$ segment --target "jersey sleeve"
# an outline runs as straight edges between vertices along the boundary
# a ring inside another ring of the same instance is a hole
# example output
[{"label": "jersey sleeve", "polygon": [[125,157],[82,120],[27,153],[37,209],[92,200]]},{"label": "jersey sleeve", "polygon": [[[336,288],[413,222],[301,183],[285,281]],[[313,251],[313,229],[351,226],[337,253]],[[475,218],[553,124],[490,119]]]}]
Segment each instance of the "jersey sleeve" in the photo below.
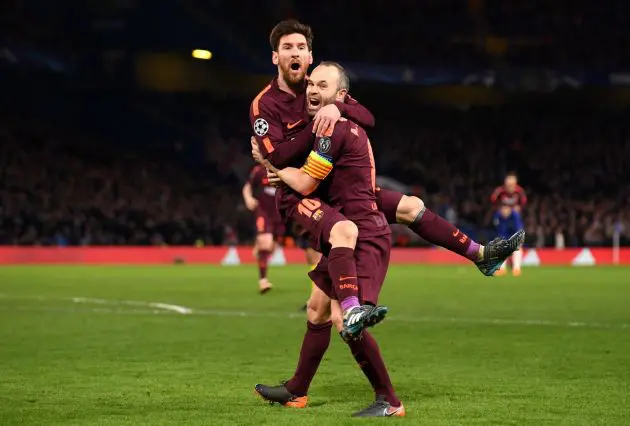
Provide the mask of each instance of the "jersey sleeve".
[{"label": "jersey sleeve", "polygon": [[365,128],[373,128],[375,125],[375,118],[369,110],[349,95],[346,95],[345,102],[334,102],[343,116],[355,122]]},{"label": "jersey sleeve", "polygon": [[498,187],[497,186],[491,195],[490,200],[493,205],[496,205],[498,201],[499,196],[500,196],[502,191],[502,187]]},{"label": "jersey sleeve", "polygon": [[291,140],[286,143],[282,143],[278,144],[273,152],[266,158],[271,164],[280,169],[302,161],[308,154],[312,147],[315,136],[312,131],[314,122],[311,122]]},{"label": "jersey sleeve", "polygon": [[307,158],[305,163],[302,168],[303,171],[314,179],[323,180],[328,176],[333,169],[336,161],[337,163],[343,152],[346,132],[348,127],[346,123],[338,123],[335,127],[333,134],[329,137],[321,137],[313,144],[312,149]]},{"label": "jersey sleeve", "polygon": [[261,153],[264,158],[268,157],[275,150],[277,145],[283,141],[282,122],[277,112],[274,112],[270,105],[267,104],[271,102],[264,97],[257,97],[252,103],[250,107],[250,123],[252,127],[254,135],[259,146]]},{"label": "jersey sleeve", "polygon": [[282,127],[282,120],[278,113],[274,111],[273,106],[267,98],[264,97],[255,99],[250,108],[250,122],[260,149],[262,156],[274,166],[278,168],[283,168],[304,158],[308,153],[312,145],[314,136],[312,133],[313,123],[309,123],[293,140],[289,141],[285,139]]}]

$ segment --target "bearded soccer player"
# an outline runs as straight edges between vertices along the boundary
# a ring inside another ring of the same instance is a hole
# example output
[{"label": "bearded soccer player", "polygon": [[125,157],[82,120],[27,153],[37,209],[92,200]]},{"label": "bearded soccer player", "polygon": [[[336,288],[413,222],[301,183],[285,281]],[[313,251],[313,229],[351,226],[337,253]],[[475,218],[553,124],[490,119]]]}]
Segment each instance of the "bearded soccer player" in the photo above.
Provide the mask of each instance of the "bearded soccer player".
[{"label": "bearded soccer player", "polygon": [[[272,32],[270,39],[273,47],[272,62],[278,66],[279,75],[253,100],[250,111],[250,121],[266,155],[273,155],[276,146],[302,146],[305,142],[311,145],[313,137],[313,125],[319,119],[323,124],[337,122],[340,107],[356,122],[367,125],[373,125],[373,115],[354,100],[348,100],[349,104],[329,105],[320,109],[312,122],[305,107],[306,72],[313,59],[311,53],[312,34],[310,28],[294,21],[287,21],[279,24]],[[357,278],[352,271],[356,270],[354,248],[358,232],[356,225],[316,197],[306,198],[287,187],[279,187],[276,196],[276,205],[285,222],[295,222],[310,235],[323,238],[322,243],[329,244],[328,267],[333,278],[342,287],[343,327],[349,336],[359,335],[364,328],[373,326],[383,319],[387,311],[384,307],[361,306],[359,302]],[[305,156],[292,158],[291,164],[299,168]],[[307,322],[307,333],[313,329],[312,322]],[[307,129],[302,130],[306,121],[311,121]],[[278,143],[291,138],[289,143]],[[315,246],[320,247],[320,242],[315,240]],[[307,315],[312,314],[307,307]]]},{"label": "bearded soccer player", "polygon": [[[253,101],[250,110],[250,119],[255,135],[251,141],[258,144],[262,157],[278,169],[290,166],[299,167],[311,148],[313,133],[319,136],[331,131],[338,119],[343,115],[365,128],[373,127],[374,121],[372,114],[350,97],[321,108],[311,121],[307,113],[305,95],[307,70],[313,60],[312,53],[313,34],[310,27],[293,20],[279,22],[270,34],[273,63],[278,67],[278,75]],[[423,239],[466,257],[476,265],[485,276],[492,276],[508,256],[520,247],[524,239],[524,232],[519,232],[506,239],[495,239],[485,246],[478,244],[448,222],[428,209],[420,198],[407,196],[398,192],[377,188],[377,206],[384,214],[389,223],[404,223]],[[289,191],[278,191],[277,206],[281,212],[298,211],[299,198],[284,195]],[[283,215],[285,220],[294,220],[289,215]],[[303,206],[302,210],[308,210],[308,206]]]},{"label": "bearded soccer player", "polygon": [[255,247],[255,251],[259,268],[259,290],[262,295],[271,290],[272,286],[267,277],[267,272],[269,260],[275,248],[276,241],[284,235],[285,229],[284,224],[275,206],[275,196],[276,188],[269,184],[269,180],[267,177],[266,169],[260,165],[256,165],[251,171],[248,180],[243,187],[242,192],[244,201],[247,208],[255,214],[256,220],[256,229],[257,233]]},{"label": "bearded soccer player", "polygon": [[[506,175],[504,185],[497,187],[491,195],[491,202],[495,210],[493,221],[497,229],[499,237],[505,238],[506,235],[523,230],[524,226],[522,218],[522,210],[525,206],[527,202],[527,198],[525,192],[522,187],[518,185],[518,178],[515,172],[511,172]],[[512,272],[514,276],[520,276],[521,272],[522,254],[522,248],[513,253],[511,258],[512,262]],[[505,265],[505,261],[495,275],[504,275],[506,272]]]},{"label": "bearded soccer player", "polygon": [[[347,273],[358,277],[359,296],[363,306],[376,306],[381,288],[387,272],[391,247],[391,231],[383,215],[376,205],[375,168],[372,150],[365,131],[355,123],[341,118],[335,126],[332,135],[317,139],[309,156],[301,169],[289,167],[279,171],[267,163],[268,167],[286,184],[307,198],[317,190],[318,196],[334,209],[344,210],[344,216],[340,220],[350,219],[358,227],[358,237],[355,248],[356,270]],[[342,334],[373,387],[377,400],[365,409],[355,413],[355,417],[405,416],[405,409],[395,393],[375,339],[366,331],[362,331],[362,339],[358,342],[343,329]],[[349,80],[342,67],[332,62],[324,62],[314,69],[308,83],[307,94],[309,115],[313,115],[324,106],[345,98],[349,87]],[[328,260],[325,256],[310,275],[320,291],[325,293],[318,298],[326,303],[318,309],[324,312],[343,311],[346,288],[354,285],[344,281],[338,282],[331,277]],[[312,375],[300,377],[298,368],[296,375],[284,385],[272,387],[257,384],[256,389],[262,397],[274,402],[285,403],[290,399],[302,399],[306,404],[306,391],[317,369],[311,370]],[[317,235],[310,235],[318,241],[324,254],[329,251],[325,238]],[[318,210],[321,217],[316,221],[322,221],[330,211]],[[310,353],[311,359],[318,354],[317,366],[324,354]],[[303,395],[296,395],[289,389],[300,388]]]}]

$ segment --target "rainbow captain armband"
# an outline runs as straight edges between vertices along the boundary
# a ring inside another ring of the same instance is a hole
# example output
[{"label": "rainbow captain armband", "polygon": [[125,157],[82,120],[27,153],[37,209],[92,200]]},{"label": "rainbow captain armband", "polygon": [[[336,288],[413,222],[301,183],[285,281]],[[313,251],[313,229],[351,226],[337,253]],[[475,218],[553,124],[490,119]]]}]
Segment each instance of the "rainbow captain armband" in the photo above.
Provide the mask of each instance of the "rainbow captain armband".
[{"label": "rainbow captain armband", "polygon": [[332,159],[320,153],[315,151],[311,151],[305,163],[301,168],[305,173],[314,178],[320,180],[324,180],[328,175],[333,168]]}]

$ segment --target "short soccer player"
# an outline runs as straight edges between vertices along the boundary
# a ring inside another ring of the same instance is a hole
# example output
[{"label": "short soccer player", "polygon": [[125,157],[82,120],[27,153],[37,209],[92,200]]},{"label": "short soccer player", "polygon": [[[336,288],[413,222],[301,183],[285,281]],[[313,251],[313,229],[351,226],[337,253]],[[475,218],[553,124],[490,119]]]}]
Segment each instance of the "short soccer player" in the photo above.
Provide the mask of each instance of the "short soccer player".
[{"label": "short soccer player", "polygon": [[[357,226],[358,236],[353,255],[356,260],[356,269],[345,269],[342,280],[334,280],[329,267],[329,258],[324,257],[310,275],[318,287],[326,296],[327,305],[322,310],[348,312],[344,305],[351,298],[357,298],[356,305],[367,309],[378,310],[377,301],[388,268],[391,246],[391,231],[383,214],[376,205],[375,166],[371,145],[364,130],[353,122],[341,118],[335,126],[333,133],[315,141],[312,151],[301,169],[290,167],[279,171],[267,164],[283,182],[307,198],[315,192],[334,209],[343,210],[344,216]],[[349,315],[344,315],[344,326],[341,335],[350,344],[354,354],[362,350],[367,359],[358,361],[373,386],[376,396],[375,402],[353,416],[362,417],[405,416],[405,409],[395,393],[375,340],[367,332],[357,328],[362,336],[353,334],[353,323],[363,320],[360,315],[351,311]],[[349,86],[349,80],[342,67],[334,62],[323,62],[314,70],[308,83],[307,95],[309,112],[312,116],[322,107],[345,97]],[[273,387],[258,384],[256,389],[262,397],[277,402],[284,402],[289,395],[295,397],[294,391],[304,394],[316,370],[311,370],[309,375],[299,372],[299,366],[296,375],[284,385]],[[309,220],[317,222],[324,222],[329,211],[319,209],[314,211]],[[320,243],[322,253],[332,253],[325,238],[312,235]],[[366,342],[353,343],[357,337],[363,337]],[[309,352],[310,359],[317,354]],[[364,348],[368,341],[369,349]]]},{"label": "short soccer player", "polygon": [[275,248],[277,240],[283,236],[285,232],[285,226],[275,206],[275,196],[276,188],[269,184],[265,167],[257,164],[250,172],[248,180],[242,188],[242,194],[246,207],[255,214],[256,220],[256,229],[257,233],[255,245],[255,253],[257,258],[259,270],[259,290],[262,295],[272,289],[272,285],[269,281],[267,275],[269,260]]},{"label": "short soccer player", "polygon": [[[497,229],[499,238],[504,238],[516,232],[521,232],[524,228],[522,217],[522,211],[528,201],[524,190],[518,183],[518,178],[515,172],[511,172],[506,175],[503,185],[496,188],[491,196],[491,201],[495,210],[493,218],[493,222]],[[512,272],[515,277],[521,275],[522,251],[520,248],[511,255],[512,265]],[[495,275],[504,275],[506,271],[505,261]]]},{"label": "short soccer player", "polygon": [[[311,51],[312,31],[309,27],[294,21],[283,21],[275,27],[270,36],[270,41],[273,47],[272,60],[278,67],[278,76],[253,100],[250,110],[250,121],[259,144],[266,156],[273,155],[276,148],[296,146],[300,148],[296,156],[287,156],[283,152],[283,160],[296,167],[300,167],[305,157],[301,152],[308,152],[308,146],[312,145],[314,124],[318,119],[324,123],[333,123],[339,119],[338,113],[341,109],[356,123],[373,126],[373,115],[351,98],[345,103],[332,104],[320,109],[315,120],[311,120],[306,108],[306,73],[313,60]],[[331,243],[328,266],[334,279],[338,281],[347,279],[342,270],[351,268],[355,261],[353,254],[357,233],[355,225],[325,203],[315,197],[305,198],[290,188],[279,186],[276,195],[276,206],[285,223],[296,223],[312,236],[322,237],[324,241],[313,241],[318,248],[323,243]],[[360,315],[362,320],[352,324],[350,334],[359,333],[363,327],[373,325],[384,317],[370,309],[362,309],[353,293],[357,284],[353,282],[353,286],[344,287],[347,300],[342,302],[345,315]],[[312,217],[323,217],[323,220],[311,220]],[[304,128],[306,121],[311,124]],[[306,149],[301,148],[306,141]],[[332,129],[328,124],[325,130]],[[350,327],[347,322],[343,327]]]}]

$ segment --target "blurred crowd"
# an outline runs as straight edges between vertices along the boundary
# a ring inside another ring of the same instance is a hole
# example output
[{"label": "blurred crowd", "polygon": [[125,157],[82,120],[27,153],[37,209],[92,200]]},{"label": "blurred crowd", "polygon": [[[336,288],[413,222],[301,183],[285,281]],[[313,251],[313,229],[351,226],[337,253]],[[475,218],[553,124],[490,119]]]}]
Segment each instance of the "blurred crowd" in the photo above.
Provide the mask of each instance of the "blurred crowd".
[{"label": "blurred crowd", "polygon": [[68,131],[61,132],[53,126],[30,122],[21,117],[3,117],[0,126],[0,244],[47,245],[157,245],[166,244],[181,245],[234,243],[238,241],[236,233],[229,230],[227,224],[249,226],[249,216],[244,216],[241,224],[235,211],[240,202],[240,195],[230,185],[222,185],[220,180],[212,179],[215,175],[199,173],[181,165],[165,153],[137,152],[108,147],[107,143],[94,140],[86,141]]},{"label": "blurred crowd", "polygon": [[[419,118],[392,117],[392,123],[380,118],[373,137],[380,172],[416,186],[417,193],[444,216],[482,240],[492,237],[490,194],[501,183],[506,171],[517,171],[529,199],[525,212],[525,223],[528,234],[527,243],[532,246],[555,246],[610,245],[616,230],[623,243],[630,244],[630,130],[624,113],[607,113],[590,110],[560,110],[551,107],[540,110],[523,108],[509,110],[481,109],[462,112],[450,111],[428,111]],[[396,149],[378,149],[380,139],[388,145],[395,141]]]},{"label": "blurred crowd", "polygon": [[[220,25],[223,32],[232,36],[240,48],[246,49],[249,45],[253,55],[260,52],[274,23],[287,17],[293,17],[311,25],[315,33],[314,47],[317,59],[335,58],[344,62],[370,62],[382,64],[459,67],[497,65],[497,60],[504,65],[592,68],[630,66],[630,56],[627,48],[630,44],[630,9],[628,1],[616,0],[601,2],[578,1],[512,0],[431,0],[427,1],[401,0],[396,1],[376,0],[370,2],[370,7],[358,7],[353,2],[332,3],[327,7],[313,7],[311,3],[292,0],[245,0],[237,2],[186,0],[194,16],[207,16],[206,23]],[[242,10],[256,10],[256,14],[242,13]]]},{"label": "blurred crowd", "polygon": [[[221,117],[206,123],[201,134],[206,156],[194,163],[177,154],[187,151],[189,142],[174,140],[170,149],[149,149],[142,145],[115,145],[80,132],[6,113],[0,120],[0,244],[85,245],[137,244],[142,245],[203,245],[249,243],[254,237],[253,216],[243,206],[240,189],[252,164],[248,156],[247,121]],[[553,246],[610,245],[617,230],[622,243],[630,244],[630,128],[621,114],[527,109],[473,109],[469,111],[431,109],[414,110],[414,118],[377,112],[377,126],[371,133],[379,174],[398,180],[424,199],[427,205],[480,241],[494,237],[489,196],[508,170],[517,170],[530,201],[524,211],[529,246]],[[399,226],[395,228],[396,245],[423,244]]]},{"label": "blurred crowd", "polygon": [[[152,43],[182,48],[205,40],[224,57],[229,56],[238,63],[269,60],[268,34],[275,23],[290,16],[312,25],[315,33],[315,55],[317,60],[334,58],[339,61],[418,66],[475,67],[510,65],[600,69],[620,68],[630,65],[630,6],[626,0],[611,0],[604,2],[557,0],[427,0],[420,2],[413,0],[372,0],[369,7],[351,2],[325,2],[315,8],[312,3],[293,0],[243,0],[236,2],[221,0],[128,0],[112,2],[76,2],[70,7],[62,0],[9,0],[0,3],[0,37],[10,33],[9,39],[55,49],[67,54],[89,51],[83,47],[91,41],[115,50]],[[159,36],[165,30],[170,37]]]}]

